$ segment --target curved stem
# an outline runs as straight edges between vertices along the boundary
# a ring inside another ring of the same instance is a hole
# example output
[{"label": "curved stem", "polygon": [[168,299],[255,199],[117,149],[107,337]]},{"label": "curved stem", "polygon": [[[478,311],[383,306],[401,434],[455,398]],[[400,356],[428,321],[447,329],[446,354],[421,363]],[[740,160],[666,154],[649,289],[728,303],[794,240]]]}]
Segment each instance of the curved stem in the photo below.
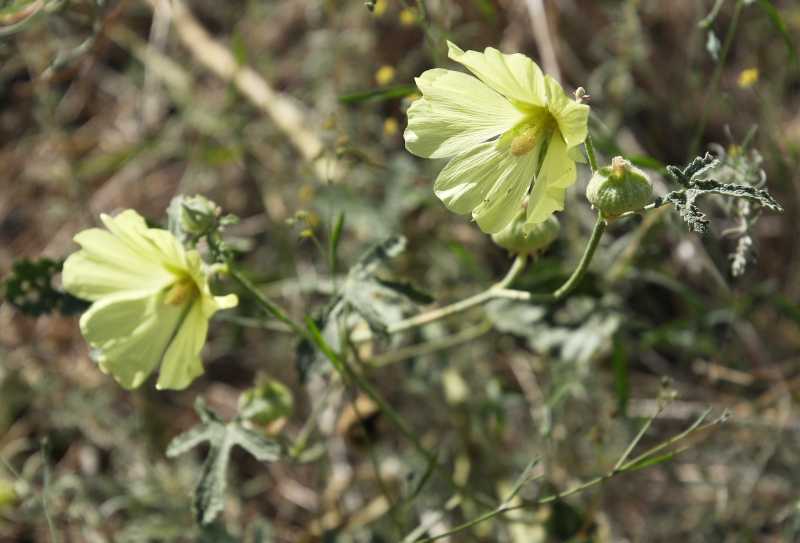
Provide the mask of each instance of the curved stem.
[{"label": "curved stem", "polygon": [[[458,302],[399,321],[388,326],[386,332],[392,334],[423,326],[499,298],[538,303],[549,303],[561,300],[571,293],[580,282],[585,274],[597,248],[607,224],[599,213],[593,231],[578,265],[566,282],[552,293],[537,294],[508,288],[525,269],[527,262],[527,255],[518,255],[506,275],[498,282],[481,292]],[[276,304],[260,291],[232,265],[230,275],[244,288],[253,295],[260,306],[268,313],[285,324],[294,332],[306,339],[310,339],[308,331],[292,319]],[[368,332],[356,334],[350,340],[356,343],[369,340],[373,335]]]},{"label": "curved stem", "polygon": [[[727,412],[712,421],[702,424],[710,410],[707,410],[686,430],[672,437],[633,459],[619,464],[607,473],[578,484],[562,492],[557,492],[532,501],[527,503],[517,504],[505,503],[479,516],[449,530],[426,538],[414,539],[415,543],[430,543],[461,532],[486,521],[512,511],[531,508],[553,502],[581,492],[610,480],[618,475],[640,469],[643,463],[650,461],[656,463],[675,456],[689,449],[690,445],[676,449],[662,456],[656,456],[662,451],[683,440],[690,435],[710,429],[727,420]],[[627,449],[625,455],[630,454]]]},{"label": "curved stem", "polygon": [[[507,288],[525,268],[526,262],[526,256],[519,255],[503,279],[482,292],[465,299],[443,307],[432,310],[398,322],[388,326],[386,331],[390,334],[397,333],[425,325],[499,298],[536,303],[551,303],[563,299],[575,289],[585,274],[608,224],[599,213],[593,231],[578,265],[571,275],[564,284],[552,293],[535,293]],[[369,340],[372,336],[368,331],[362,334],[356,334],[350,339],[356,343]]]},{"label": "curved stem", "polygon": [[452,335],[446,336],[422,343],[410,345],[406,347],[402,347],[385,353],[374,356],[366,361],[369,366],[377,368],[414,357],[426,355],[456,346],[475,339],[487,333],[493,328],[493,324],[487,318],[485,320],[477,324],[465,328]]},{"label": "curved stem", "polygon": [[264,294],[246,277],[229,262],[230,276],[242,287],[250,294],[254,297],[259,306],[266,312],[285,324],[295,333],[304,338],[309,339],[309,335],[304,327],[289,317],[287,313],[279,306],[273,302]]},{"label": "curved stem", "polygon": [[577,267],[567,281],[553,293],[553,300],[557,301],[564,298],[568,294],[577,286],[585,274],[597,248],[604,232],[607,224],[604,218],[598,213],[596,222],[591,236],[584,251],[584,253]]},{"label": "curved stem", "polygon": [[518,255],[504,278],[484,291],[458,302],[400,321],[388,326],[387,332],[391,334],[418,327],[466,310],[489,301],[497,296],[498,291],[504,291],[518,276],[525,268],[527,260],[526,255]]}]

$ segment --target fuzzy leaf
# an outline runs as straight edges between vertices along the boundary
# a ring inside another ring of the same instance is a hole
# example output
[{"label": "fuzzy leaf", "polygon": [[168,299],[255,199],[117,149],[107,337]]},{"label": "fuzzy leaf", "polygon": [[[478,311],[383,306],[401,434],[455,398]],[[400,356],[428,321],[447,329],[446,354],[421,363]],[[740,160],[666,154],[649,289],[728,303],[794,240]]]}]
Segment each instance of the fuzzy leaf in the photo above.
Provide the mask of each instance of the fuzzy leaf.
[{"label": "fuzzy leaf", "polygon": [[208,454],[203,465],[200,478],[195,489],[194,508],[197,521],[205,525],[213,522],[224,507],[226,483],[226,474],[230,458],[230,453],[234,446],[240,446],[260,461],[274,461],[280,457],[280,445],[242,426],[239,420],[225,422],[215,413],[206,407],[199,397],[194,407],[201,419],[200,424],[174,438],[167,448],[167,457],[173,457],[182,454],[204,442],[208,442],[209,448]]},{"label": "fuzzy leaf", "polygon": [[280,445],[274,441],[269,439],[258,433],[244,427],[239,424],[228,424],[226,428],[234,443],[242,448],[259,461],[268,461],[272,462],[278,460],[280,456]]},{"label": "fuzzy leaf", "polygon": [[704,157],[698,157],[693,160],[683,169],[673,165],[669,165],[666,169],[669,176],[678,183],[686,187],[690,187],[695,181],[717,166],[719,162],[710,153],[706,153]]},{"label": "fuzzy leaf", "polygon": [[[432,298],[406,282],[383,278],[378,275],[385,266],[405,250],[406,240],[403,236],[392,236],[364,253],[350,270],[338,293],[328,304],[319,317],[312,321],[314,326],[326,343],[338,351],[341,347],[342,339],[342,330],[355,324],[352,313],[364,320],[375,335],[385,336],[388,325],[404,318],[415,311],[417,304],[431,303]],[[309,370],[328,359],[320,356],[316,348],[307,341],[302,341],[297,347],[298,367],[302,377],[306,376]]]},{"label": "fuzzy leaf", "polygon": [[783,212],[782,206],[765,190],[746,185],[730,184],[723,184],[713,180],[698,180],[693,183],[691,191],[696,191],[698,196],[701,194],[717,194],[737,198],[742,198],[754,201],[767,208],[774,211]]},{"label": "fuzzy leaf", "polygon": [[692,231],[700,233],[707,231],[709,225],[709,221],[706,215],[695,203],[698,197],[708,194],[715,194],[740,199],[746,199],[774,211],[782,212],[783,208],[769,193],[766,189],[762,189],[749,185],[729,183],[722,183],[716,180],[703,178],[720,165],[720,161],[713,157],[709,152],[703,157],[697,157],[686,167],[682,169],[676,166],[667,166],[666,170],[669,177],[685,188],[671,192],[655,202],[657,207],[666,203],[671,203]]},{"label": "fuzzy leaf", "polygon": [[534,305],[524,302],[505,300],[495,300],[486,305],[488,317],[499,331],[526,338],[529,345],[534,351],[541,353],[554,353],[561,361],[585,364],[608,347],[621,322],[621,318],[618,312],[610,308],[603,307],[599,300],[586,297],[573,297],[563,308],[553,314],[548,314],[547,307]]},{"label": "fuzzy leaf", "polygon": [[672,204],[692,231],[699,233],[704,233],[708,230],[709,221],[704,213],[693,203],[697,193],[688,194],[689,191],[682,191],[669,192],[660,202],[667,202]]}]

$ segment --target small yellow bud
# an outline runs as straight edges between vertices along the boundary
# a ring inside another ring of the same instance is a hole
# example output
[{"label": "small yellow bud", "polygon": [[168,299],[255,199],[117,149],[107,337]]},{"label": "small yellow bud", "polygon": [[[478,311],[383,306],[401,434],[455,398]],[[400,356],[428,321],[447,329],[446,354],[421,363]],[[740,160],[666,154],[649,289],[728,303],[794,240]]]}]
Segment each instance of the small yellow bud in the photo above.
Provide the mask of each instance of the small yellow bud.
[{"label": "small yellow bud", "polygon": [[759,78],[759,70],[756,68],[750,68],[741,71],[738,77],[738,86],[743,89],[749,88],[757,82]]},{"label": "small yellow bud", "polygon": [[395,136],[399,131],[399,124],[397,120],[392,117],[388,117],[390,118],[385,119],[383,126],[383,131],[385,136],[390,137]]},{"label": "small yellow bud", "polygon": [[311,228],[316,228],[320,223],[320,219],[317,214],[313,212],[309,212],[305,220],[306,224]]},{"label": "small yellow bud", "polygon": [[387,65],[383,65],[376,71],[375,75],[375,79],[378,85],[383,86],[387,85],[392,82],[395,76],[395,70],[393,66]]},{"label": "small yellow bud", "polygon": [[412,8],[406,8],[400,11],[399,18],[400,24],[404,26],[411,26],[417,23],[418,18],[416,11]]}]

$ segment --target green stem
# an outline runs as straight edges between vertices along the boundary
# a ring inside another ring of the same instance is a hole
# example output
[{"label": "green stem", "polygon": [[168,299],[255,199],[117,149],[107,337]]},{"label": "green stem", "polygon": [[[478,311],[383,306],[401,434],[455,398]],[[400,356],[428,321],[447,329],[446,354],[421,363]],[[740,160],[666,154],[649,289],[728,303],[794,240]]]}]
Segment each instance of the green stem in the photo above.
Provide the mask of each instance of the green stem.
[{"label": "green stem", "polygon": [[[690,435],[707,430],[725,421],[727,417],[725,413],[709,423],[701,424],[710,411],[706,411],[687,429],[633,459],[617,466],[606,474],[597,476],[562,492],[558,492],[524,504],[504,504],[477,517],[442,533],[427,538],[415,540],[415,543],[431,543],[437,540],[456,534],[488,520],[512,511],[539,506],[565,498],[601,484],[620,474],[636,470],[639,464],[661,451],[681,441]],[[676,455],[688,450],[689,446],[671,451]]]},{"label": "green stem", "polygon": [[[394,323],[387,328],[387,333],[394,334],[425,325],[499,298],[510,299],[535,303],[552,303],[563,299],[575,289],[585,274],[597,248],[607,225],[606,221],[598,214],[597,221],[578,266],[564,284],[552,293],[539,294],[507,288],[525,268],[526,258],[522,255],[518,256],[511,268],[503,279],[489,288],[475,295],[455,303]],[[369,333],[355,334],[351,339],[355,343],[366,341],[373,336]]]},{"label": "green stem", "polygon": [[487,319],[477,324],[463,329],[452,335],[437,338],[428,342],[420,343],[400,348],[370,358],[365,362],[371,367],[378,368],[414,357],[424,356],[442,350],[473,340],[489,332],[493,327],[492,322]]},{"label": "green stem", "polygon": [[497,297],[497,292],[505,290],[519,275],[525,268],[527,259],[526,255],[518,255],[504,278],[484,291],[460,301],[398,322],[388,326],[387,332],[391,334],[422,326],[487,302]]},{"label": "green stem", "polygon": [[237,283],[253,296],[259,305],[263,310],[288,326],[290,329],[301,337],[309,339],[309,335],[306,329],[289,317],[287,313],[259,290],[252,282],[229,262],[230,275]]},{"label": "green stem", "polygon": [[480,504],[486,505],[488,501],[473,495],[469,490],[453,481],[443,466],[439,462],[437,456],[426,448],[398,412],[382,397],[371,383],[362,375],[351,367],[345,357],[336,352],[321,334],[312,320],[307,318],[310,340],[330,361],[344,379],[348,379],[354,386],[362,391],[373,401],[377,404],[380,410],[399,431],[404,437],[410,441],[416,451],[428,461],[432,463],[434,469],[441,473],[447,482],[451,484],[455,490],[471,496]]},{"label": "green stem", "polygon": [[554,301],[560,300],[567,296],[580,282],[585,274],[597,248],[604,232],[607,224],[604,218],[598,213],[596,222],[591,236],[587,244],[582,257],[577,267],[566,282],[551,295]]},{"label": "green stem", "polygon": [[736,0],[736,2],[730,26],[727,32],[719,59],[712,76],[704,101],[699,124],[690,147],[690,156],[695,156],[698,152],[702,137],[708,118],[710,97],[717,92],[725,62],[729,53],[738,24],[743,6],[743,0]]}]

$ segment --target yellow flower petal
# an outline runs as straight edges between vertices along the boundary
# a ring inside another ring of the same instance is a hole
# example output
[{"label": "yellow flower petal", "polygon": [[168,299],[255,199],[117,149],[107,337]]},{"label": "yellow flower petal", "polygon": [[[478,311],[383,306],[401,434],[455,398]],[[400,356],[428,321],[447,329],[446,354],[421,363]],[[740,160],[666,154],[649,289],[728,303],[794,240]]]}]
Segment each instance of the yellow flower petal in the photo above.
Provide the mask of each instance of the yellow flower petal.
[{"label": "yellow flower petal", "polygon": [[415,80],[424,97],[414,101],[408,110],[408,125],[404,135],[407,150],[416,155],[427,158],[443,158],[453,156],[497,136],[510,129],[523,118],[523,114],[507,100],[473,77],[463,73],[441,69],[433,69],[425,72]]},{"label": "yellow flower petal", "polygon": [[545,221],[553,212],[563,210],[564,206],[566,188],[573,184],[576,179],[576,165],[569,157],[566,145],[560,137],[553,137],[549,143],[545,157],[538,176],[535,181],[529,198],[525,230],[529,231],[532,226]]},{"label": "yellow flower petal", "polygon": [[590,109],[588,105],[578,103],[566,95],[559,83],[549,76],[545,76],[548,98],[548,110],[556,121],[562,136],[568,148],[574,147],[584,142],[588,132],[588,118]]},{"label": "yellow flower petal", "polygon": [[513,166],[513,161],[508,158],[512,155],[506,151],[498,149],[495,142],[487,142],[470,149],[452,159],[440,173],[434,184],[434,192],[451,211],[461,214],[465,214],[470,212],[481,203],[485,196],[499,179],[505,176]]},{"label": "yellow flower petal", "polygon": [[94,355],[103,371],[110,374],[125,388],[138,388],[163,358],[165,375],[159,382],[161,388],[184,388],[203,370],[199,355],[206,333],[208,320],[218,310],[235,306],[238,300],[235,295],[215,297],[210,291],[207,271],[197,250],[186,251],[174,235],[165,230],[148,228],[143,218],[129,209],[115,217],[101,216],[108,230],[92,229],[79,233],[75,239],[83,248],[68,258],[64,265],[63,282],[66,290],[75,295],[95,302],[81,318],[81,332],[95,351]]},{"label": "yellow flower petal", "polygon": [[504,54],[496,49],[489,47],[482,53],[475,51],[469,51],[465,52],[448,40],[449,56],[452,60],[460,63],[466,67],[488,86],[507,97],[531,105],[541,107],[546,105],[547,97],[543,74],[538,65],[526,56],[518,53],[512,54]]},{"label": "yellow flower petal", "polygon": [[203,311],[202,304],[195,301],[182,321],[164,356],[156,387],[161,390],[166,389],[180,390],[186,388],[196,378],[204,372],[200,353],[205,342],[208,328],[208,320]]},{"label": "yellow flower petal", "polygon": [[518,215],[524,198],[530,188],[538,158],[538,152],[530,152],[512,160],[506,159],[506,163],[511,166],[486,195],[483,202],[473,210],[473,215],[482,231],[491,234],[501,231]]},{"label": "yellow flower petal", "polygon": [[160,265],[158,260],[141,254],[122,240],[106,231],[94,228],[80,232],[74,239],[83,249],[69,256],[63,265],[62,280],[65,290],[82,299],[94,301],[113,293],[126,290],[138,290],[165,287],[174,280],[174,276]]},{"label": "yellow flower petal", "polygon": [[157,366],[184,313],[184,308],[164,303],[164,292],[129,291],[106,297],[93,304],[89,310],[82,315],[80,322],[81,331],[92,348],[96,349],[96,358],[101,369],[110,375],[125,388],[130,389],[140,386]]}]

